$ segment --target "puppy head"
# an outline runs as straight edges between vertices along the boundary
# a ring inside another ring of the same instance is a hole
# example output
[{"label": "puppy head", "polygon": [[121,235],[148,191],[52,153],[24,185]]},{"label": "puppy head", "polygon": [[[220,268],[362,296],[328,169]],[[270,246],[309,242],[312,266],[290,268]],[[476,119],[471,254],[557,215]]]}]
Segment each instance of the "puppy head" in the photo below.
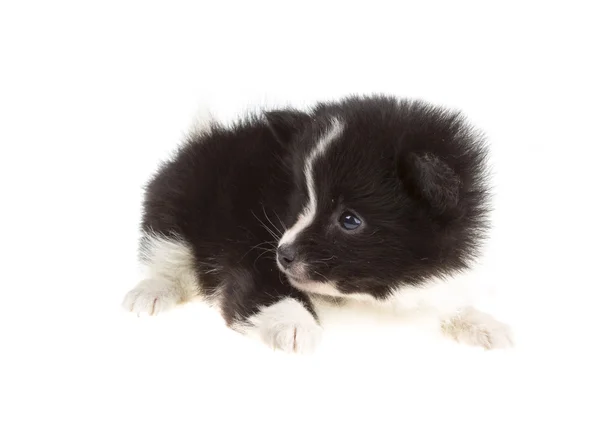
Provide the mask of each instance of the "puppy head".
[{"label": "puppy head", "polygon": [[383,97],[348,98],[340,103],[319,105],[311,114],[289,111],[267,113],[268,124],[276,138],[293,150],[290,165],[295,176],[295,189],[290,198],[287,228],[278,245],[277,264],[294,286],[305,291],[333,295],[367,294],[376,298],[384,298],[402,284],[416,284],[466,268],[476,254],[487,224],[487,199],[485,150],[482,142],[459,114],[419,102],[401,101]]}]

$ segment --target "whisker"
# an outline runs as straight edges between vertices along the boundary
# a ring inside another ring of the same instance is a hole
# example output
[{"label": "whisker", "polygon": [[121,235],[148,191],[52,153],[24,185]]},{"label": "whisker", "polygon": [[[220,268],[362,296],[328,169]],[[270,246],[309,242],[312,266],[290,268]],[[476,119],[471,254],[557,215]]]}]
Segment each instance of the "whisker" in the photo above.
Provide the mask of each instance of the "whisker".
[{"label": "whisker", "polygon": [[281,226],[285,233],[286,227],[281,219],[278,215],[276,211],[273,210],[273,212],[281,225]]},{"label": "whisker", "polygon": [[324,259],[311,260],[311,263],[318,263],[322,264],[329,265],[328,262],[337,257],[333,256],[332,257]]},{"label": "whisker", "polygon": [[270,253],[276,254],[276,250],[272,248],[262,248],[261,253],[262,254],[271,252]]},{"label": "whisker", "polygon": [[275,240],[279,240],[280,237],[273,232],[262,220],[260,220],[252,210],[251,212],[256,219],[260,222],[263,227]]},{"label": "whisker", "polygon": [[274,251],[270,249],[266,249],[268,250],[265,250],[254,260],[253,267],[256,268],[256,262],[267,253],[272,252],[274,253]]},{"label": "whisker", "polygon": [[314,273],[320,276],[327,282],[327,278],[322,274],[321,273],[314,270],[313,269],[313,273]]},{"label": "whisker", "polygon": [[[274,242],[269,241],[265,241],[265,242],[260,243],[250,248],[240,259],[240,261],[242,260],[253,250],[262,248],[263,249],[271,250],[275,251],[277,246]],[[269,248],[265,248],[261,246],[268,245],[272,246]]]},{"label": "whisker", "polygon": [[271,220],[267,214],[265,209],[264,204],[261,204],[263,212],[263,213],[268,221],[273,227],[278,234],[280,239],[281,235],[281,233],[277,227]]}]

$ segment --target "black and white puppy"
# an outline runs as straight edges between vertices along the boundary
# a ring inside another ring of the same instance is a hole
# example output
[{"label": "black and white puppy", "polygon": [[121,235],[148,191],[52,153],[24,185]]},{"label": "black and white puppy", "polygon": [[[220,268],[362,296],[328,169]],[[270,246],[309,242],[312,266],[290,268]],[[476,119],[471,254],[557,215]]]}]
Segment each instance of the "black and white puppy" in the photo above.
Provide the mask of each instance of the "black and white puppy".
[{"label": "black and white puppy", "polygon": [[[419,101],[401,100],[385,96],[369,96],[317,104],[309,113],[290,109],[265,112],[226,127],[216,122],[190,135],[172,160],[164,164],[147,185],[142,223],[141,258],[148,270],[147,277],[125,296],[124,305],[130,312],[156,314],[199,294],[219,304],[226,323],[236,330],[255,330],[268,345],[285,351],[312,352],[322,333],[312,299],[316,295],[384,301],[415,301],[428,292],[420,287],[469,268],[477,256],[488,225],[487,159],[484,143],[461,114]],[[439,320],[443,331],[458,340],[488,348],[510,345],[509,327],[470,306],[454,307]]]}]

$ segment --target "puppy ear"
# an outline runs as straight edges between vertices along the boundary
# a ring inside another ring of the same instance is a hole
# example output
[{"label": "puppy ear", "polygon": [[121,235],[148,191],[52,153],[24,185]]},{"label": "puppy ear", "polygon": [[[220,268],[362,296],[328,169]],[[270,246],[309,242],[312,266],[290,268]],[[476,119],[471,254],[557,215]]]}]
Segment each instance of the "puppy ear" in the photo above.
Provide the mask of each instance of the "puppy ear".
[{"label": "puppy ear", "polygon": [[305,113],[294,110],[277,110],[273,111],[265,112],[265,117],[270,130],[274,136],[280,143],[285,144],[290,142],[294,135],[298,134],[311,118]]},{"label": "puppy ear", "polygon": [[430,153],[422,154],[411,153],[398,161],[398,170],[399,176],[411,194],[419,198],[426,200],[432,207],[441,212],[458,205],[459,199],[461,182],[457,173],[451,169],[451,167],[438,157]]}]

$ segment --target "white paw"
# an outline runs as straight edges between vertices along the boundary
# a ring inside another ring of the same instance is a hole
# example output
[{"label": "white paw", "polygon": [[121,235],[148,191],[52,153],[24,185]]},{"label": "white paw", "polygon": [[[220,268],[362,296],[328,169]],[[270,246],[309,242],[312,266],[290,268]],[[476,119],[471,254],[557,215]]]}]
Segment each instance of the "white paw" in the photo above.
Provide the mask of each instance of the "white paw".
[{"label": "white paw", "polygon": [[152,278],[141,281],[135,288],[128,292],[123,301],[122,306],[127,310],[138,314],[142,313],[146,313],[153,315],[166,311],[173,307],[181,301],[181,296],[172,282],[164,279],[160,279]]},{"label": "white paw", "polygon": [[295,322],[282,322],[282,323],[270,325],[265,329],[261,329],[261,337],[270,347],[290,353],[308,354],[314,352],[320,342],[322,334],[322,328],[315,323],[306,324]]},{"label": "white paw", "polygon": [[249,320],[257,329],[262,340],[270,347],[290,353],[308,354],[313,352],[320,342],[322,335],[322,329],[308,310],[298,300],[291,298],[286,298],[275,304],[264,308]]},{"label": "white paw", "polygon": [[455,316],[443,321],[441,326],[444,333],[458,342],[487,349],[493,349],[508,348],[513,346],[512,332],[509,326],[497,320],[490,315],[482,312],[470,307],[460,310]]}]

